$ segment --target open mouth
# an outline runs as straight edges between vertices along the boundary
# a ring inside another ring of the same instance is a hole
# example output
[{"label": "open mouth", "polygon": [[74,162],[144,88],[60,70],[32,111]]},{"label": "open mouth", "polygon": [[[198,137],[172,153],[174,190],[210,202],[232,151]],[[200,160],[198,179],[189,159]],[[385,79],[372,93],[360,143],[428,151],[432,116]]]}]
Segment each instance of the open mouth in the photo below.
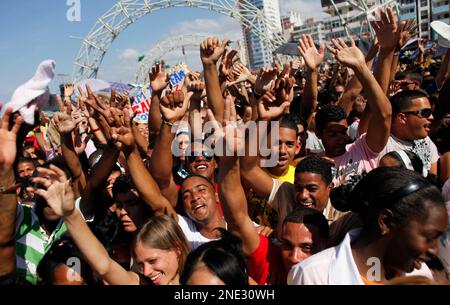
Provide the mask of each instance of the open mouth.
[{"label": "open mouth", "polygon": [[202,205],[198,205],[193,208],[194,212],[197,212],[206,207],[206,205],[204,204],[200,204]]},{"label": "open mouth", "polygon": [[195,169],[200,170],[205,170],[209,167],[208,166],[204,164],[200,164],[196,166],[195,165]]},{"label": "open mouth", "polygon": [[314,206],[313,202],[300,202],[300,203],[302,206],[310,208]]},{"label": "open mouth", "polygon": [[161,281],[162,273],[159,273],[155,275],[150,277],[150,280],[155,284],[160,283]]}]

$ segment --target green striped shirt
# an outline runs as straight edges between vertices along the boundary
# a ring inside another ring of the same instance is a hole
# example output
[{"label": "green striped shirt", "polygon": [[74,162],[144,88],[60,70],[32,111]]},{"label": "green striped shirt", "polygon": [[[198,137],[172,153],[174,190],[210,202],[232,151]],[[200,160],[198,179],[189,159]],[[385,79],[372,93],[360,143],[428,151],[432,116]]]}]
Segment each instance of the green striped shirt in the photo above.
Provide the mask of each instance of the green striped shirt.
[{"label": "green striped shirt", "polygon": [[23,278],[33,284],[37,284],[37,266],[44,256],[50,249],[53,244],[59,240],[67,232],[67,228],[64,222],[61,220],[56,228],[50,236],[40,227],[38,218],[31,207],[20,204],[17,205],[16,230],[16,271],[19,277]]}]

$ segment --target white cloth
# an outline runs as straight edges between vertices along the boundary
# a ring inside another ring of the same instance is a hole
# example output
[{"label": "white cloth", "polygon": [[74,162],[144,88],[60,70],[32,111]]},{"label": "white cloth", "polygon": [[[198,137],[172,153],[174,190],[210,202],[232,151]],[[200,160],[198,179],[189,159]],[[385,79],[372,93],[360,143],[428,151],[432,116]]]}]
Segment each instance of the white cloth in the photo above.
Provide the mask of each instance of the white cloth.
[{"label": "white cloth", "polygon": [[359,129],[358,131],[359,125],[359,120],[355,120],[349,127],[348,130],[348,134],[351,140],[354,141],[358,138],[359,138]]},{"label": "white cloth", "polygon": [[306,140],[306,149],[308,149],[312,154],[316,154],[320,153],[324,151],[324,147],[321,140],[317,137],[315,133],[310,131],[307,131],[308,136]]},{"label": "white cloth", "polygon": [[55,61],[51,60],[47,60],[40,63],[33,78],[20,86],[15,90],[8,105],[13,109],[13,112],[19,111],[25,122],[31,125],[34,125],[34,115],[36,107],[41,109],[44,108],[48,101],[50,96],[48,87],[55,74]]},{"label": "white cloth", "polygon": [[90,140],[86,143],[86,147],[85,152],[87,157],[89,158],[97,149],[95,146],[94,142],[91,140]]},{"label": "white cloth", "polygon": [[412,141],[404,141],[398,138],[391,134],[385,147],[379,154],[377,165],[381,158],[386,154],[393,151],[404,150],[410,151],[414,153],[419,156],[422,161],[427,167],[428,171],[431,167],[431,165],[437,162],[439,158],[439,154],[436,146],[429,137],[423,139]]},{"label": "white cloth", "polygon": [[[329,248],[316,254],[301,262],[293,266],[289,273],[287,281],[289,285],[365,285],[361,277],[353,257],[351,247],[351,243],[360,233],[361,229],[355,229],[348,232],[342,242],[335,247]],[[409,276],[416,275],[424,276],[428,278],[433,279],[431,272],[425,264],[422,264],[422,268],[414,271],[405,275]]]}]

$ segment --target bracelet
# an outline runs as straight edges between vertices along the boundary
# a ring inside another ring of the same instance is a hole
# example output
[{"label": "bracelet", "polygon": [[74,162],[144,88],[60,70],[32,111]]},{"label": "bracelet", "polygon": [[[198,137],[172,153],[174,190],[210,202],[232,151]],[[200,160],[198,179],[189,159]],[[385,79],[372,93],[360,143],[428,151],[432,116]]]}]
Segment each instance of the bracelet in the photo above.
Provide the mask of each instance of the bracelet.
[{"label": "bracelet", "polygon": [[94,133],[100,131],[100,128],[95,128],[97,129],[92,129],[91,132]]},{"label": "bracelet", "polygon": [[168,121],[163,117],[162,118],[162,124],[165,124],[169,126],[169,127],[173,127],[174,124]]}]

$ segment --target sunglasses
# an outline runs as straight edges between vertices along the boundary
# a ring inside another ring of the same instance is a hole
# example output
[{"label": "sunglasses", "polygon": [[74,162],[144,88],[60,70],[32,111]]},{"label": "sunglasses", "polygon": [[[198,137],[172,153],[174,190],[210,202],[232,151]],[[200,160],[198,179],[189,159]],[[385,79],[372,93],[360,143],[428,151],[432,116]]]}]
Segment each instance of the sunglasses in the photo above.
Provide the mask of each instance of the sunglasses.
[{"label": "sunglasses", "polygon": [[414,115],[421,118],[428,118],[430,117],[432,113],[432,109],[430,108],[424,108],[426,109],[421,109],[417,111],[409,111],[403,112],[401,113]]},{"label": "sunglasses", "polygon": [[[210,151],[204,150],[202,152],[202,156],[203,156],[205,160],[210,161],[214,158],[214,153]],[[194,162],[195,161],[198,156],[199,158],[198,152],[194,152],[193,155],[191,155],[187,156],[187,160],[190,162]]]}]

